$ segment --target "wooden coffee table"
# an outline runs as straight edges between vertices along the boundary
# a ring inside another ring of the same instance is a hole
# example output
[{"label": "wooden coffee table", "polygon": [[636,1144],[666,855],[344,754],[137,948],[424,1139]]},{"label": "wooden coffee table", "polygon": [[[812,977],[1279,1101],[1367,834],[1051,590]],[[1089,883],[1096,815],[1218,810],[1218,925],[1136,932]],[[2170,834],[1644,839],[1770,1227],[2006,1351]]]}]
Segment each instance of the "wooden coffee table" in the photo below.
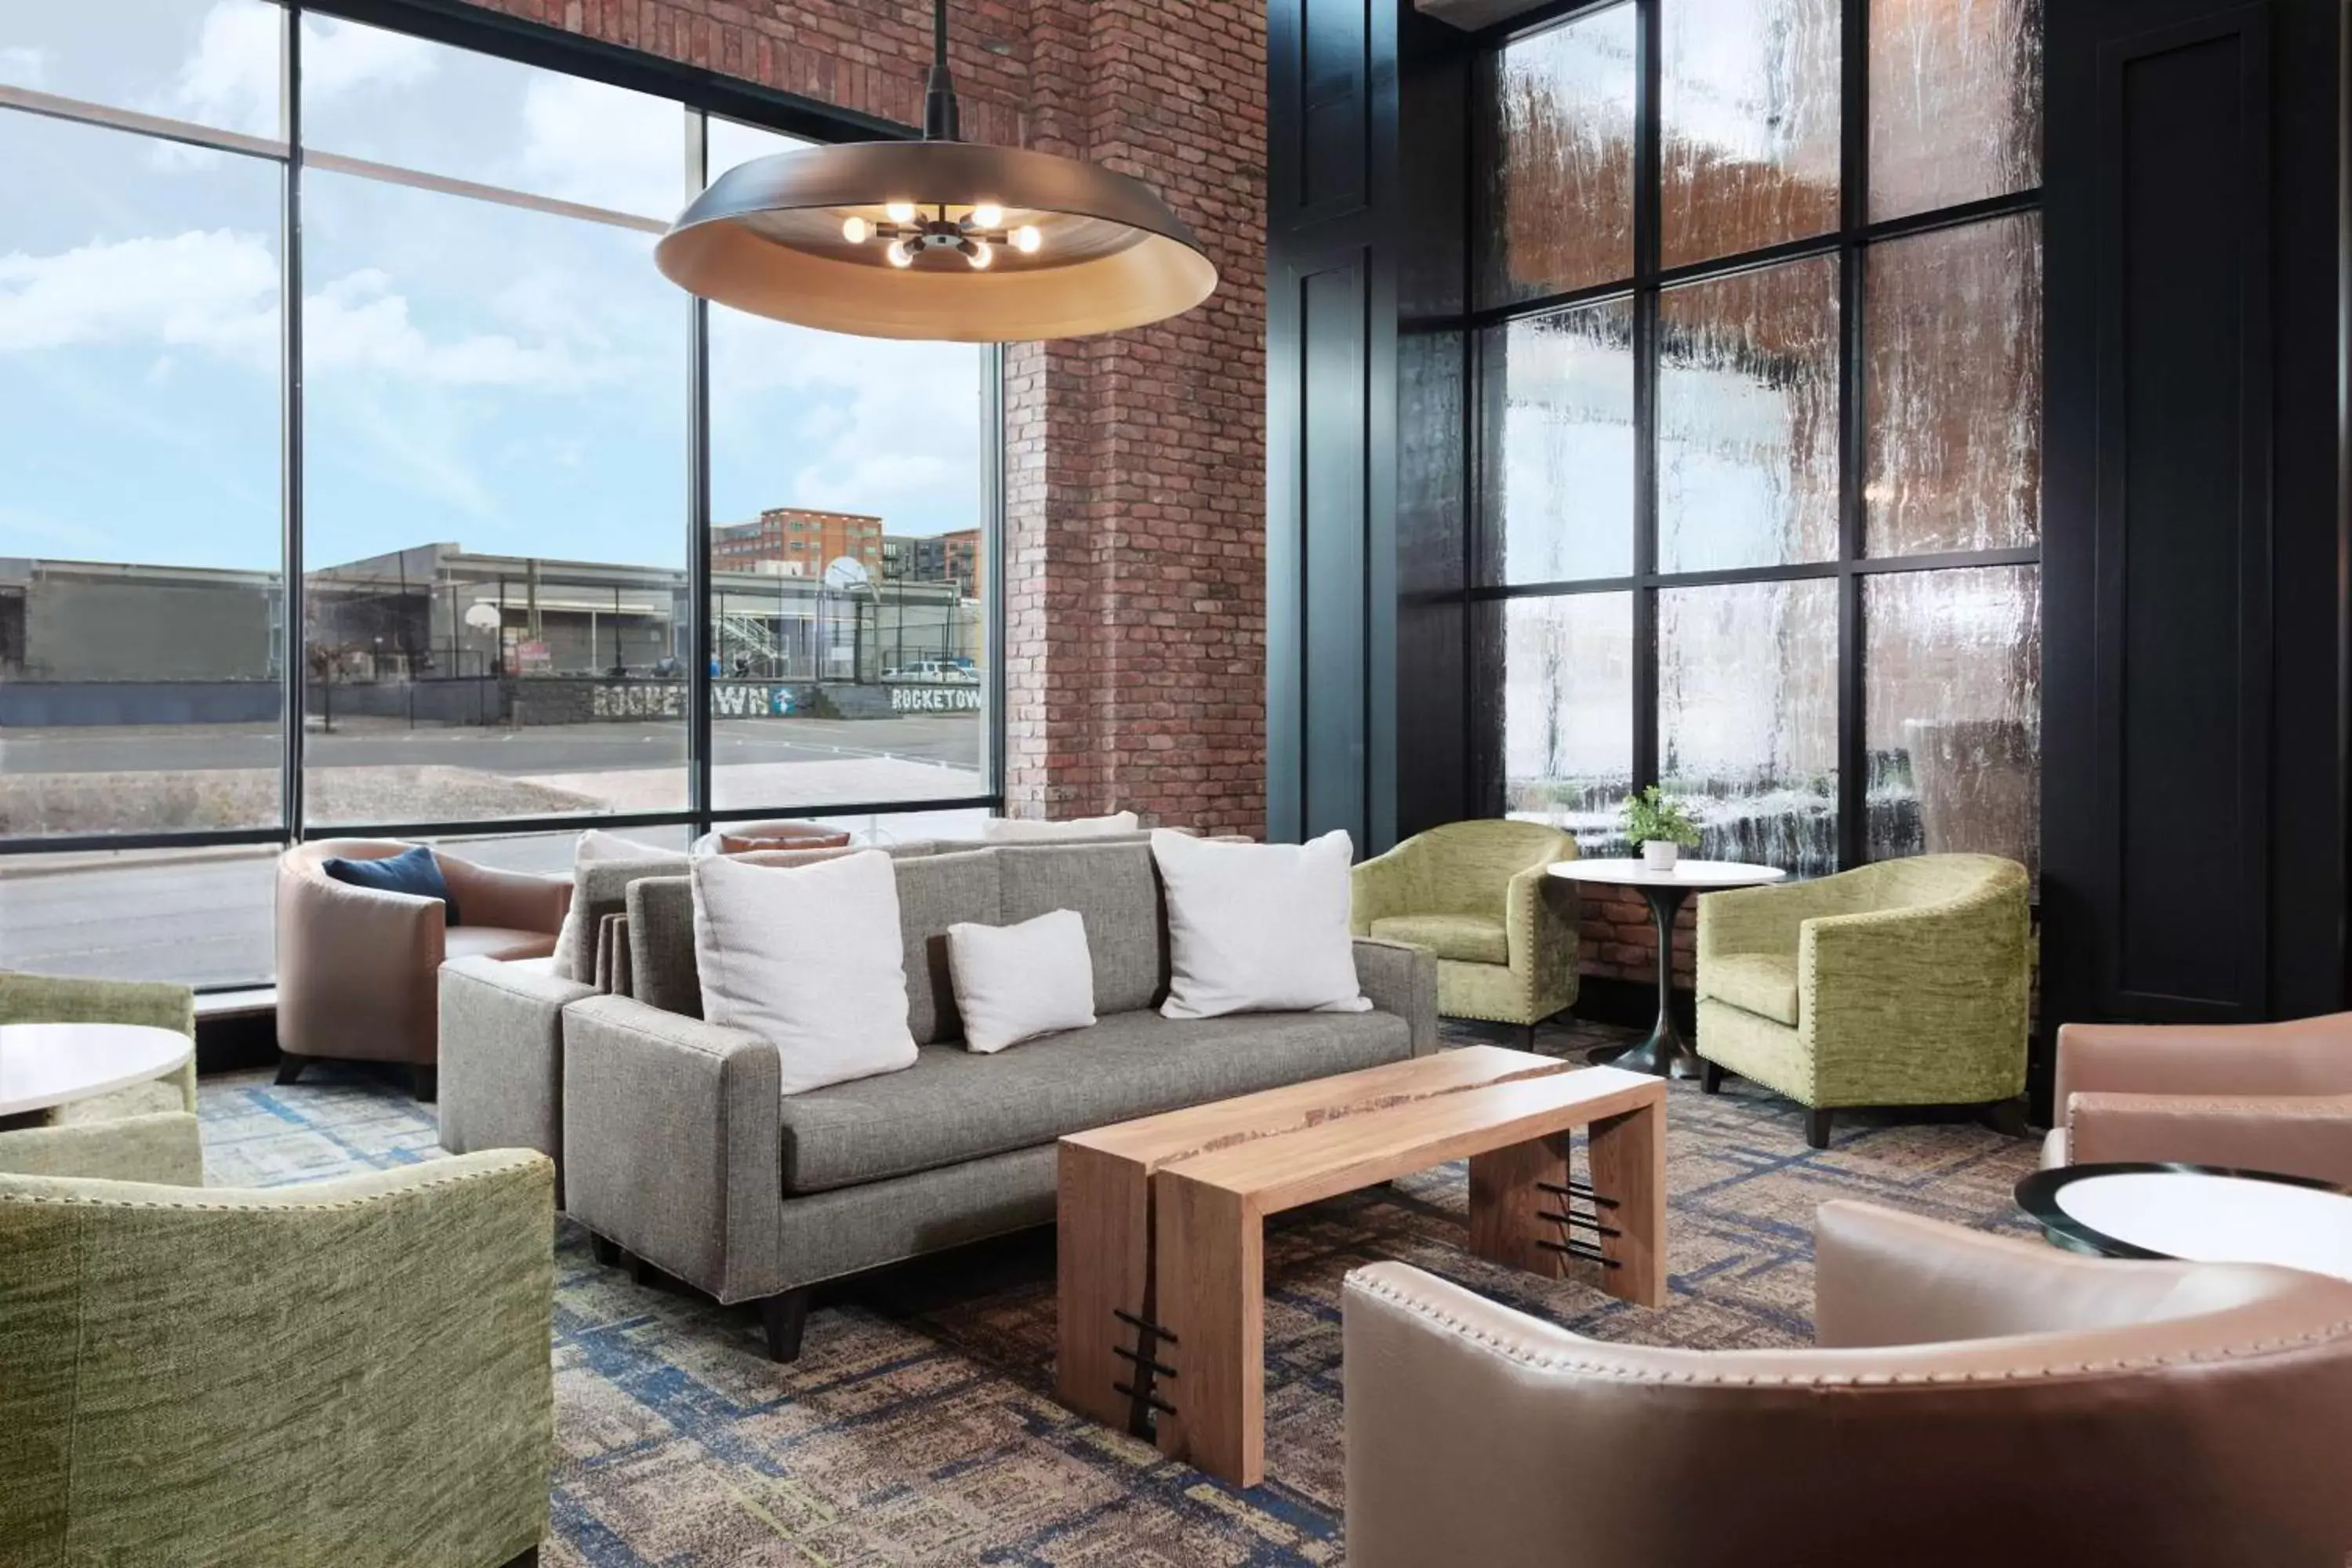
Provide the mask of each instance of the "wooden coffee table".
[{"label": "wooden coffee table", "polygon": [[[1161,1451],[1242,1486],[1258,1485],[1264,1475],[1263,1221],[1267,1215],[1468,1155],[1470,1160],[1470,1249],[1479,1257],[1554,1277],[1588,1269],[1602,1290],[1646,1307],[1665,1300],[1664,1082],[1647,1074],[1577,1064],[1499,1047],[1476,1046],[1087,1131],[1060,1140],[1057,1394],[1069,1406],[1155,1441]],[[1575,1128],[1589,1127],[1590,1186],[1570,1182],[1570,1147]]]}]

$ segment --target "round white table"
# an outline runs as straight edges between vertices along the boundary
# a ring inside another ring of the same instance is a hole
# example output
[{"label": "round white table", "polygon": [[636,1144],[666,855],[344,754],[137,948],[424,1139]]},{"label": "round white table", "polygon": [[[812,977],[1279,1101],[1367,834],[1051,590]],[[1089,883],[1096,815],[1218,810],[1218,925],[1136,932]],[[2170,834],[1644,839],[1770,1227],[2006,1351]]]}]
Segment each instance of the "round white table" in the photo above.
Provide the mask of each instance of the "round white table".
[{"label": "round white table", "polygon": [[17,1116],[161,1078],[186,1065],[193,1058],[193,1043],[187,1035],[162,1027],[115,1024],[37,1023],[0,1026],[0,1118]]},{"label": "round white table", "polygon": [[1649,1037],[1625,1050],[1594,1051],[1589,1059],[1661,1076],[1696,1077],[1698,1058],[1675,1024],[1672,1008],[1672,948],[1674,922],[1688,894],[1778,881],[1787,875],[1781,868],[1741,862],[1680,860],[1671,870],[1654,870],[1637,858],[1580,858],[1550,865],[1549,874],[1567,880],[1634,887],[1642,892],[1653,913],[1657,942],[1657,1021]]},{"label": "round white table", "polygon": [[2093,1163],[2039,1171],[2019,1182],[2016,1199],[2057,1245],[2111,1257],[2273,1264],[2352,1279],[2352,1194],[2324,1182],[2259,1172],[2161,1163]]}]

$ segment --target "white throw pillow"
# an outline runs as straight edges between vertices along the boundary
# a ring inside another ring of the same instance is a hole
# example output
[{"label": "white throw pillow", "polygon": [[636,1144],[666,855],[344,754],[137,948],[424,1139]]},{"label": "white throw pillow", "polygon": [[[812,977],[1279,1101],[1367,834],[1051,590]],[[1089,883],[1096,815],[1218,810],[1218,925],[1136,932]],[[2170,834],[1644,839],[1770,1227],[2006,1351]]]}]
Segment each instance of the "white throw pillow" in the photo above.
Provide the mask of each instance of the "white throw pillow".
[{"label": "white throw pillow", "polygon": [[1349,924],[1351,839],[1339,829],[1301,846],[1219,842],[1159,829],[1150,843],[1164,884],[1171,940],[1171,984],[1161,1013],[1171,1018],[1195,1019],[1254,1011],[1365,1011],[1372,1005],[1360,994]]},{"label": "white throw pillow", "polygon": [[1138,831],[1140,823],[1136,813],[1130,810],[1103,816],[1050,821],[1011,818],[989,818],[982,824],[982,840],[985,843],[1044,842],[1100,837]]},{"label": "white throw pillow", "polygon": [[[553,970],[558,975],[593,983],[593,976],[583,972],[590,967],[592,935],[585,929],[587,911],[576,895],[561,926],[553,955]],[[583,831],[575,840],[574,867],[593,862],[675,858],[677,852],[593,828]]]},{"label": "white throw pillow", "polygon": [[712,855],[691,862],[696,955],[707,1022],[752,1032],[775,1046],[780,1060],[782,1093],[787,1095],[912,1067],[919,1056],[910,1030],[896,874],[889,856],[866,850],[839,858],[791,867],[759,866]]},{"label": "white throw pillow", "polygon": [[947,943],[951,983],[967,1049],[986,1054],[1042,1036],[1093,1026],[1096,1021],[1091,960],[1083,920],[1077,911],[1064,908],[1005,927],[961,922],[948,928]]}]

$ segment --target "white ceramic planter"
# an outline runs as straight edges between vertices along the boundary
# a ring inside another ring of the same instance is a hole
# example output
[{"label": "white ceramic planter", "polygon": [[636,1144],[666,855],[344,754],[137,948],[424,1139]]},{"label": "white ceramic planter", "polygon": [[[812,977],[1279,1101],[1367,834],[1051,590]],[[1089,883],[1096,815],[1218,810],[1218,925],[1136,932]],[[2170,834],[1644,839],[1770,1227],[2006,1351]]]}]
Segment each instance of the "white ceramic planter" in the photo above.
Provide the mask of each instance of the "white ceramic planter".
[{"label": "white ceramic planter", "polygon": [[1680,846],[1671,841],[1660,840],[1644,841],[1642,849],[1642,858],[1646,868],[1653,871],[1670,871],[1675,868]]}]

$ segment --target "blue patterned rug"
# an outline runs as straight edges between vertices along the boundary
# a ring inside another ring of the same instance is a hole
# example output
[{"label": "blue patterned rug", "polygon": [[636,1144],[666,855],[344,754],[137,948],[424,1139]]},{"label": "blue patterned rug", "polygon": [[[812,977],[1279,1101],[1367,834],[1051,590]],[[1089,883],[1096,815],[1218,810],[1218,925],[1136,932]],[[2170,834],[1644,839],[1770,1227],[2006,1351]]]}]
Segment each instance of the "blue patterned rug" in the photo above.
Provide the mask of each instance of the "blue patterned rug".
[{"label": "blue patterned rug", "polygon": [[[1710,1348],[1793,1345],[1810,1339],[1812,1210],[1827,1198],[1855,1197],[1976,1226],[2024,1231],[2009,1194],[2036,1150],[1964,1121],[1856,1120],[1825,1152],[1807,1149],[1797,1109],[1736,1080],[1712,1099],[1677,1082],[1669,1107],[1671,1306],[1647,1312],[1572,1282],[1543,1280],[1480,1262],[1463,1250],[1465,1170],[1458,1164],[1280,1216],[1268,1229],[1266,1484],[1244,1491],[1065,1410],[1050,1397],[1055,1309],[1051,1233],[1040,1232],[907,1267],[819,1300],[799,1363],[781,1368],[765,1360],[755,1316],[594,1265],[582,1232],[566,1224],[559,1244],[555,1348],[559,1448],[547,1563],[596,1565],[1097,1564],[1138,1568],[1338,1563],[1343,1559],[1339,1281],[1351,1267],[1399,1258],[1594,1337]],[[432,1112],[391,1081],[320,1067],[297,1087],[275,1088],[265,1072],[206,1078],[200,1090],[209,1180],[215,1185],[277,1185],[438,1158]],[[1612,1036],[1586,1026],[1547,1028],[1538,1048],[1569,1054]]]}]

